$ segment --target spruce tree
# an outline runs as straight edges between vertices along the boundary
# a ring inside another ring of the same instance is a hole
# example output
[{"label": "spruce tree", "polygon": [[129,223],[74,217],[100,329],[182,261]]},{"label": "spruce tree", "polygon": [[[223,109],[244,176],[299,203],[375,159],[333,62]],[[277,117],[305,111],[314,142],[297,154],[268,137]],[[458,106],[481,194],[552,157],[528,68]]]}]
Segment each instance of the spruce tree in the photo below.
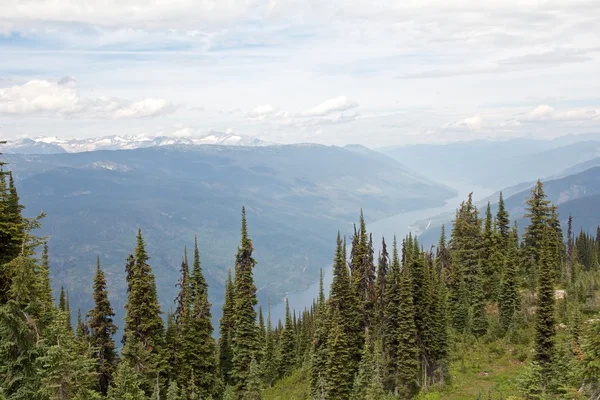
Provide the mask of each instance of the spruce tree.
[{"label": "spruce tree", "polygon": [[296,365],[296,334],[293,328],[288,299],[286,297],[286,317],[284,330],[282,334],[281,345],[281,357],[282,363],[280,366],[280,376],[287,376],[292,372]]},{"label": "spruce tree", "polygon": [[399,342],[401,335],[399,328],[400,307],[401,294],[400,290],[401,270],[396,238],[394,236],[392,262],[390,272],[387,277],[386,282],[385,296],[386,300],[386,307],[384,311],[383,349],[387,363],[387,370],[384,375],[389,378],[385,386],[389,389],[396,389],[398,382],[398,376]]},{"label": "spruce tree", "polygon": [[548,381],[553,369],[553,363],[554,341],[556,333],[555,328],[555,299],[553,283],[554,283],[555,262],[552,245],[552,234],[549,227],[546,227],[541,239],[540,260],[536,304],[536,322],[535,326],[536,330],[534,347],[535,351],[535,361],[540,364],[545,381],[545,385],[548,385]]},{"label": "spruce tree", "polygon": [[41,369],[41,389],[40,394],[51,400],[62,400],[74,398],[90,398],[92,389],[96,383],[95,379],[94,360],[78,353],[72,332],[67,329],[67,316],[65,311],[56,311],[55,316],[48,330],[47,340],[49,345],[42,356],[36,361]]},{"label": "spruce tree", "polygon": [[547,198],[544,191],[542,182],[538,181],[536,185],[532,190],[530,196],[527,201],[525,217],[531,220],[525,231],[523,239],[523,261],[524,273],[528,287],[531,289],[535,288],[537,281],[537,271],[541,260],[542,242],[547,232],[547,222],[551,215],[550,202]]},{"label": "spruce tree", "polygon": [[146,251],[141,229],[138,229],[137,244],[135,251],[135,261],[129,274],[131,281],[127,281],[130,289],[125,307],[126,314],[125,319],[123,358],[142,376],[142,387],[149,396],[153,391],[156,375],[160,373],[163,368],[161,356],[161,352],[164,341],[164,328],[161,316],[162,312],[158,300],[154,275],[148,262],[149,258]]},{"label": "spruce tree", "polygon": [[216,356],[215,352],[216,346],[214,341],[211,311],[211,305],[208,299],[208,290],[201,266],[199,252],[196,239],[194,253],[194,259],[191,280],[191,297],[193,301],[188,328],[184,330],[184,343],[185,365],[193,371],[190,379],[195,385],[199,398],[208,398],[216,394],[218,381]]},{"label": "spruce tree", "polygon": [[501,290],[499,300],[499,311],[500,323],[503,330],[507,331],[513,322],[515,314],[518,310],[520,305],[520,298],[518,281],[517,250],[517,238],[518,232],[512,231],[510,237],[508,247],[508,253],[505,262],[504,275],[502,281]]},{"label": "spruce tree", "polygon": [[166,396],[166,400],[183,400],[179,393],[180,393],[179,388],[176,381],[174,381],[174,380],[170,382],[167,392]]},{"label": "spruce tree", "polygon": [[108,298],[107,285],[105,275],[100,266],[100,260],[98,256],[96,272],[94,279],[94,290],[93,294],[94,306],[88,313],[88,325],[90,333],[90,343],[95,352],[97,379],[97,389],[103,396],[107,395],[118,360],[113,337],[117,330],[117,326],[113,323],[113,318],[115,314]]},{"label": "spruce tree", "polygon": [[228,385],[232,383],[232,379],[233,351],[234,319],[235,296],[231,270],[229,270],[225,290],[225,297],[222,312],[222,316],[220,320],[219,358],[220,368],[224,383]]},{"label": "spruce tree", "polygon": [[146,400],[148,399],[145,394],[143,389],[141,387],[141,380],[135,369],[125,362],[120,362],[115,374],[114,381],[108,392],[108,400]]},{"label": "spruce tree", "polygon": [[381,336],[384,323],[384,311],[386,307],[385,295],[386,281],[389,268],[389,255],[387,251],[387,246],[384,238],[382,238],[382,245],[378,259],[377,280],[376,286],[377,294],[376,298],[377,298],[375,309],[376,309],[377,323],[378,326],[377,331],[379,336]]},{"label": "spruce tree", "polygon": [[415,312],[413,290],[414,287],[410,269],[404,268],[401,273],[399,285],[398,324],[397,331],[399,336],[398,339],[397,360],[398,382],[397,390],[401,398],[409,399],[413,398],[418,388],[419,362],[419,349],[417,343],[417,328],[415,324]]},{"label": "spruce tree", "polygon": [[[42,309],[42,314],[50,316],[54,308],[54,303],[51,285],[48,246],[47,241],[44,241],[42,255],[42,260],[40,268],[40,287],[39,298]],[[44,326],[48,325],[50,321],[46,320],[42,322]]]},{"label": "spruce tree", "polygon": [[367,391],[371,383],[375,378],[376,369],[374,356],[371,341],[367,330],[365,337],[365,344],[363,350],[360,364],[354,382],[352,392],[350,399],[353,400],[361,400],[366,399]]},{"label": "spruce tree", "polygon": [[279,367],[276,362],[275,336],[272,325],[270,306],[270,302],[269,300],[268,309],[268,313],[266,327],[265,339],[263,355],[262,366],[264,380],[267,387],[271,387],[279,372]]},{"label": "spruce tree", "polygon": [[500,235],[501,239],[501,247],[505,247],[508,243],[510,232],[510,223],[509,214],[505,207],[502,191],[499,195],[498,209],[495,217],[495,221],[497,230]]},{"label": "spruce tree", "polygon": [[352,389],[354,375],[352,365],[351,344],[348,342],[346,333],[344,331],[344,319],[339,309],[332,309],[331,328],[329,332],[327,345],[328,353],[325,372],[327,393],[325,397],[329,400],[347,400],[350,396]]},{"label": "spruce tree", "polygon": [[248,377],[246,387],[242,397],[243,400],[263,400],[262,389],[262,383],[261,372],[257,360],[254,358],[252,358],[249,369]]},{"label": "spruce tree", "polygon": [[256,262],[252,256],[253,248],[252,242],[248,235],[247,228],[245,208],[242,208],[242,217],[241,240],[236,257],[235,270],[235,294],[234,319],[233,352],[233,360],[232,375],[240,396],[245,392],[248,381],[251,360],[256,357],[259,346],[257,339],[258,333],[258,327],[256,321],[256,312],[254,307],[257,303],[256,290],[253,277],[253,272]]},{"label": "spruce tree", "polygon": [[488,325],[486,310],[485,308],[486,304],[485,300],[486,296],[484,285],[484,277],[482,268],[480,263],[475,280],[475,291],[473,294],[472,319],[471,324],[471,332],[477,337],[481,337],[487,333]]}]

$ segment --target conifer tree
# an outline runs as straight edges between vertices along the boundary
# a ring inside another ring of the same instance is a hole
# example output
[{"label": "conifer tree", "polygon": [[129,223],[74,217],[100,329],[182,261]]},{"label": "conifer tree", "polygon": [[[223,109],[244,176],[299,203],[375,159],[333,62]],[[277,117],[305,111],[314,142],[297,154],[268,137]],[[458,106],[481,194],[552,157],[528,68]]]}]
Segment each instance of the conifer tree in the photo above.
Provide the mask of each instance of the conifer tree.
[{"label": "conifer tree", "polygon": [[332,400],[347,400],[350,396],[352,390],[354,374],[351,367],[352,361],[351,350],[351,344],[348,342],[346,333],[344,331],[344,319],[339,309],[332,309],[331,328],[329,332],[327,345],[328,353],[325,372],[327,393],[326,398]]},{"label": "conifer tree", "polygon": [[482,268],[480,263],[475,280],[475,291],[473,295],[473,312],[471,326],[472,333],[477,337],[483,336],[487,333],[488,323],[485,306],[485,298],[486,294],[484,291],[484,278]]},{"label": "conifer tree", "polygon": [[319,295],[316,307],[315,316],[315,327],[312,341],[310,370],[311,376],[311,393],[314,398],[321,398],[325,396],[326,366],[328,355],[327,344],[330,322],[328,313],[329,309],[326,303],[323,285],[323,272],[321,268],[320,276]]},{"label": "conifer tree", "polygon": [[413,293],[413,283],[410,269],[406,268],[401,271],[399,286],[399,300],[398,309],[399,313],[398,322],[398,332],[399,336],[398,341],[397,358],[398,385],[397,389],[401,398],[412,399],[418,388],[419,360],[419,349],[417,343],[417,328],[415,324],[415,308],[413,302],[414,298]]},{"label": "conifer tree", "polygon": [[400,312],[399,308],[401,297],[400,287],[401,275],[401,269],[396,238],[394,237],[392,262],[390,272],[386,280],[386,287],[385,291],[386,305],[384,312],[383,347],[387,364],[387,370],[385,375],[388,377],[389,382],[385,382],[388,389],[396,389],[398,380],[398,362],[399,356],[398,352],[401,333],[399,330],[399,322]]},{"label": "conifer tree", "polygon": [[0,307],[0,361],[0,377],[5,394],[8,399],[35,399],[40,389],[40,382],[36,360],[40,353],[38,345],[41,334],[37,324],[40,317],[41,305],[39,301],[39,291],[40,285],[39,278],[36,273],[37,266],[26,246],[23,246],[20,255],[4,266],[15,272],[12,277],[9,290],[6,294],[8,301]]},{"label": "conifer tree", "polygon": [[499,300],[499,305],[500,323],[504,331],[508,330],[512,323],[516,312],[518,311],[520,304],[520,300],[518,280],[517,251],[517,239],[518,232],[512,231],[509,239],[508,252],[505,263],[504,273]]},{"label": "conifer tree", "polygon": [[510,221],[508,211],[506,210],[502,192],[500,192],[499,197],[498,208],[495,220],[497,230],[501,238],[501,247],[504,248],[508,243],[510,232]]},{"label": "conifer tree", "polygon": [[545,233],[542,232],[542,240],[540,252],[540,260],[536,304],[536,322],[535,326],[536,330],[535,341],[535,361],[538,362],[542,370],[546,386],[553,369],[553,359],[555,331],[555,303],[553,281],[554,283],[555,262],[552,245],[552,234],[549,227],[545,227]]},{"label": "conifer tree", "polygon": [[276,364],[275,333],[274,335],[271,319],[270,302],[269,300],[268,309],[268,313],[266,327],[265,339],[263,355],[262,367],[265,383],[267,387],[271,386],[275,380],[279,372],[277,362]]},{"label": "conifer tree", "polygon": [[[479,263],[481,252],[481,229],[477,209],[473,203],[471,192],[467,201],[462,203],[456,214],[450,244],[450,249],[452,256],[452,266],[457,269],[453,274],[453,280],[450,288],[452,296],[456,297],[457,293],[459,280],[457,276],[461,274],[468,288],[467,295],[474,292],[476,271]],[[452,302],[453,306],[458,303]],[[470,295],[468,298],[470,304]]]},{"label": "conifer tree", "polygon": [[245,400],[263,400],[262,389],[262,381],[260,369],[257,360],[254,358],[252,358],[249,369],[248,377],[246,387],[242,399]]},{"label": "conifer tree", "polygon": [[141,386],[141,380],[134,368],[132,368],[127,362],[120,362],[115,374],[114,381],[108,392],[108,400],[148,400]]},{"label": "conifer tree", "polygon": [[231,377],[233,358],[233,351],[234,319],[235,295],[234,290],[234,286],[231,274],[231,270],[229,270],[225,290],[225,298],[222,311],[222,316],[220,320],[219,358],[220,364],[221,375],[224,381],[228,385],[232,383],[232,375]]},{"label": "conifer tree", "polygon": [[172,380],[170,383],[167,391],[166,400],[183,400],[179,393],[179,388],[176,381]]},{"label": "conifer tree", "polygon": [[373,380],[375,379],[376,370],[375,361],[370,338],[367,330],[365,337],[365,343],[363,350],[360,364],[354,382],[350,399],[353,400],[362,400],[366,398],[368,388]]},{"label": "conifer tree", "polygon": [[235,272],[235,296],[234,319],[233,352],[233,363],[232,374],[239,394],[243,394],[246,390],[249,375],[250,363],[256,357],[259,346],[257,339],[258,327],[256,323],[256,312],[254,307],[257,303],[256,292],[253,277],[253,272],[256,262],[252,256],[253,249],[252,240],[248,237],[245,208],[242,208],[242,217],[241,240],[236,257]]},{"label": "conifer tree", "polygon": [[[50,272],[48,249],[47,241],[44,241],[42,255],[42,260],[40,268],[40,289],[39,298],[42,308],[41,313],[44,315],[51,316],[54,308],[54,303],[51,285]],[[42,321],[43,326],[49,325],[49,320]]]},{"label": "conifer tree", "polygon": [[280,370],[281,376],[289,375],[295,367],[296,363],[296,334],[293,328],[289,305],[288,299],[286,297],[286,314],[285,327],[282,334],[281,347],[281,357],[282,363],[280,366]]},{"label": "conifer tree", "polygon": [[201,266],[199,252],[196,239],[195,243],[193,269],[191,279],[191,297],[193,301],[189,323],[189,328],[184,330],[184,345],[185,363],[192,372],[192,376],[188,378],[194,383],[199,398],[208,398],[217,392],[217,367],[215,350],[216,346],[212,335],[213,331],[211,311],[211,305],[208,300],[208,290]]},{"label": "conifer tree", "polygon": [[187,340],[189,336],[194,334],[190,325],[192,301],[191,294],[191,284],[189,274],[189,268],[187,256],[187,249],[185,249],[181,264],[179,280],[177,284],[179,291],[176,300],[176,310],[172,320],[168,320],[170,330],[168,336],[170,341],[169,345],[171,352],[168,356],[171,362],[168,366],[171,370],[172,378],[176,379],[183,386],[188,385],[191,374],[192,368],[187,362],[188,357],[187,352],[191,350]]},{"label": "conifer tree", "polygon": [[93,309],[88,312],[88,325],[90,333],[90,343],[95,352],[97,379],[97,389],[103,396],[107,395],[118,360],[113,337],[117,330],[117,326],[113,323],[113,318],[115,314],[108,298],[107,285],[105,275],[100,266],[100,260],[98,256],[96,272],[94,279],[94,291],[93,293],[94,305]]},{"label": "conifer tree", "polygon": [[384,238],[382,238],[382,245],[378,259],[377,280],[376,286],[377,294],[376,299],[377,299],[375,308],[377,313],[378,335],[381,336],[383,328],[384,312],[386,306],[385,297],[385,293],[386,281],[389,268],[389,255],[387,251],[387,246]]},{"label": "conifer tree", "polygon": [[127,282],[130,289],[125,307],[125,320],[123,358],[135,368],[136,372],[141,373],[143,389],[148,395],[152,394],[156,376],[162,369],[161,351],[164,343],[164,328],[161,316],[162,312],[158,300],[154,275],[148,262],[149,258],[146,251],[141,229],[138,229],[137,244],[135,251],[135,261],[129,274],[131,281]]},{"label": "conifer tree", "polygon": [[37,361],[41,369],[41,394],[51,400],[64,400],[74,398],[89,398],[95,382],[94,360],[82,355],[77,352],[72,332],[67,329],[67,317],[65,311],[57,311],[48,331],[48,339],[49,345],[44,354]]},{"label": "conifer tree", "polygon": [[546,227],[551,212],[550,203],[547,199],[544,191],[542,182],[538,181],[536,185],[532,190],[529,198],[526,203],[526,218],[530,218],[530,222],[525,231],[523,239],[523,261],[524,273],[528,287],[532,289],[535,288],[537,281],[537,269],[540,264],[541,256],[542,242],[547,232]]}]

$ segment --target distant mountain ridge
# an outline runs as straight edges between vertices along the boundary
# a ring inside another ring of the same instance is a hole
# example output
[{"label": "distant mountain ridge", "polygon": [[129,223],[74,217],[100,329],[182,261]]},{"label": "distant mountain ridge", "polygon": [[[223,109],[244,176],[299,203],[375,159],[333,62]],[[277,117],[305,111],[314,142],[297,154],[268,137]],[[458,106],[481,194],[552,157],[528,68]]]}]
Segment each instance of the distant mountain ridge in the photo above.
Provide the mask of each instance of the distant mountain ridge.
[{"label": "distant mountain ridge", "polygon": [[157,136],[153,137],[140,135],[136,136],[116,135],[84,139],[62,139],[55,136],[49,137],[28,138],[9,141],[3,147],[3,152],[16,154],[47,154],[72,153],[102,150],[126,150],[159,146],[184,145],[209,145],[248,146],[262,146],[273,145],[274,143],[261,140],[257,138],[229,133],[211,132],[205,135],[191,136]]}]

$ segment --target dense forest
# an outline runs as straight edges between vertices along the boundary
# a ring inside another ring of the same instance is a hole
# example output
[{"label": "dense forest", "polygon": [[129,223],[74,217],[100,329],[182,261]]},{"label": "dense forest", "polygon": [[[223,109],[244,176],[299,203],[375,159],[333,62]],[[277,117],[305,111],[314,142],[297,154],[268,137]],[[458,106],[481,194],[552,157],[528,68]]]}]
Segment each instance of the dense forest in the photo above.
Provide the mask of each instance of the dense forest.
[{"label": "dense forest", "polygon": [[[513,398],[532,399],[600,398],[600,328],[598,291],[600,283],[600,232],[572,232],[570,218],[564,233],[555,206],[546,199],[541,181],[537,183],[525,205],[529,222],[522,237],[506,211],[501,194],[496,215],[492,215],[490,205],[481,217],[470,196],[459,207],[450,233],[443,228],[437,245],[426,250],[413,235],[383,243],[377,256],[362,213],[352,236],[337,235],[333,261],[333,280],[328,295],[323,285],[311,308],[296,312],[287,307],[285,321],[271,321],[269,305],[259,306],[252,272],[257,265],[243,207],[241,219],[241,236],[233,268],[229,274],[217,341],[211,321],[211,306],[197,241],[189,253],[183,243],[178,292],[170,311],[161,310],[150,256],[141,229],[124,264],[128,284],[124,321],[117,326],[100,257],[97,261],[91,310],[79,310],[73,322],[68,293],[61,289],[56,300],[50,275],[52,254],[44,238],[35,235],[45,215],[25,219],[13,177],[7,166],[0,162],[0,399],[79,400],[105,398],[113,400],[261,399],[266,398],[293,399],[370,400],[428,398],[444,398],[444,389],[459,384],[452,372],[479,348],[499,353],[511,350],[510,359],[523,365],[514,385],[516,392],[490,390],[476,394],[481,399]],[[114,334],[122,328],[122,343],[115,343]]]}]

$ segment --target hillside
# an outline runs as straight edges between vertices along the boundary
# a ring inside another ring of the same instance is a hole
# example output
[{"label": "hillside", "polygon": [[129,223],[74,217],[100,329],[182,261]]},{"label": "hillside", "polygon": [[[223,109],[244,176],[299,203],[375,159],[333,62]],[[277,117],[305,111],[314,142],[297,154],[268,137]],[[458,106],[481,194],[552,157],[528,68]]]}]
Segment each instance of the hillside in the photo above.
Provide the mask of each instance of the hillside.
[{"label": "hillside", "polygon": [[600,153],[600,142],[591,140],[575,142],[511,139],[503,142],[485,141],[463,142],[441,145],[419,145],[382,149],[383,153],[428,176],[441,180],[447,179],[454,180],[460,179],[475,184],[497,190],[524,182],[552,177],[576,165],[596,158]]},{"label": "hillside", "polygon": [[[258,147],[204,146],[161,147],[121,151],[103,151],[46,155],[7,155],[6,159],[15,172],[21,197],[29,216],[43,209],[47,214],[43,234],[48,234],[55,282],[62,282],[69,289],[75,306],[88,307],[91,274],[97,254],[102,257],[117,309],[121,309],[124,296],[123,268],[126,256],[133,249],[135,233],[139,226],[145,231],[164,307],[168,309],[175,294],[176,274],[186,242],[190,247],[197,233],[213,304],[220,304],[227,271],[233,264],[239,229],[239,215],[242,204],[246,206],[259,264],[255,273],[261,298],[273,296],[275,302],[287,291],[303,287],[316,279],[319,268],[331,263],[331,241],[339,227],[349,230],[362,206],[368,218],[375,219],[401,211],[437,205],[453,194],[452,190],[418,176],[413,176],[408,168],[394,161],[382,161],[340,148],[315,145]],[[216,319],[220,309],[217,305],[214,314]]]},{"label": "hillside", "polygon": [[[582,228],[587,231],[594,230],[600,221],[600,206],[594,205],[600,193],[600,167],[593,167],[561,178],[544,180],[544,188],[549,199],[557,205],[561,221],[565,226],[569,215],[573,216],[573,226],[576,231]],[[512,216],[517,218],[520,230],[524,228],[526,221],[522,220],[525,211],[524,203],[530,194],[530,190],[534,183],[523,183],[502,192],[510,194],[504,196],[506,208]],[[424,243],[431,244],[436,243],[439,233],[439,229],[444,222],[449,227],[454,216],[451,212],[441,215],[435,216],[415,223],[415,227],[422,232],[420,238]],[[481,216],[488,198],[492,204],[492,211],[496,213],[497,207],[498,195],[496,194],[477,203]],[[517,189],[521,190],[514,194]]]}]

